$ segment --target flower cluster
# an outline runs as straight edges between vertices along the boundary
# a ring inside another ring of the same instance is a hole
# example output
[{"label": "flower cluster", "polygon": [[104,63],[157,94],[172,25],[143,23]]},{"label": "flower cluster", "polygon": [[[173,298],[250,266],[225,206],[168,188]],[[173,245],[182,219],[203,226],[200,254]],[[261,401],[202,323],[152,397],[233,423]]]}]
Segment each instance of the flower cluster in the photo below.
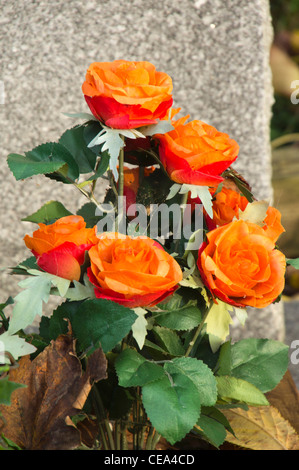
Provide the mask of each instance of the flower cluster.
[{"label": "flower cluster", "polygon": [[[239,145],[226,134],[199,120],[188,121],[189,116],[174,119],[179,110],[171,112],[172,98],[172,79],[165,73],[156,71],[155,67],[147,62],[132,62],[119,60],[111,63],[92,63],[88,70],[82,88],[87,103],[96,119],[108,127],[119,129],[139,128],[165,120],[170,112],[172,129],[162,134],[154,133],[152,138],[131,140],[127,151],[150,149],[156,147],[159,160],[170,180],[181,185],[207,186],[213,198],[213,218],[205,214],[207,224],[206,239],[198,251],[197,264],[203,282],[215,298],[239,307],[249,306],[266,307],[278,298],[284,288],[285,257],[274,245],[283,230],[278,209],[269,207],[261,225],[255,224],[250,219],[237,221],[250,202],[240,191],[225,186],[218,188],[225,180],[224,173],[238,157]],[[38,266],[48,272],[72,280],[80,280],[80,266],[84,261],[84,252],[88,251],[90,262],[88,275],[95,288],[96,297],[112,299],[130,306],[148,306],[172,292],[182,279],[182,271],[179,265],[157,242],[113,235],[100,234],[96,239],[96,227],[86,229],[82,218],[74,216],[62,218],[49,226],[42,224],[32,237],[26,236],[25,243],[37,258]],[[127,197],[127,205],[135,204],[140,183],[139,179],[140,167],[123,169],[123,196]],[[155,167],[142,167],[144,179],[154,172]],[[192,204],[201,203],[199,198],[188,201]]]},{"label": "flower cluster", "polygon": [[[9,352],[16,356],[35,351],[32,337],[25,347],[16,336],[38,316],[42,316],[37,348],[67,334],[75,340],[78,359],[83,360],[94,354],[105,358],[104,387],[97,387],[86,412],[102,409],[98,424],[101,448],[117,448],[131,432],[134,448],[139,449],[147,436],[147,448],[153,450],[161,435],[173,445],[191,431],[218,447],[232,430],[225,416],[226,407],[239,405],[268,405],[264,393],[275,387],[285,372],[287,365],[287,350],[281,343],[255,340],[233,344],[228,340],[232,312],[244,325],[247,307],[264,308],[279,300],[284,288],[286,258],[276,245],[283,230],[280,212],[265,201],[256,200],[248,182],[231,167],[239,156],[239,144],[227,134],[200,120],[190,120],[190,115],[179,117],[180,108],[173,109],[173,85],[169,75],[156,69],[150,62],[118,61],[91,63],[81,89],[91,113],[83,113],[84,122],[65,131],[58,141],[40,145],[24,155],[9,154],[8,165],[17,180],[40,174],[73,187],[89,200],[73,214],[61,202],[51,201],[24,220],[38,224],[37,230],[23,239],[31,255],[14,269],[14,273],[29,276],[19,285],[26,289],[15,297],[11,319],[6,321],[7,331],[0,335],[0,343],[16,346]],[[44,320],[42,308],[50,295],[59,296],[64,300],[51,317]],[[105,193],[100,201],[97,195],[97,185],[105,178]],[[272,367],[263,367],[268,360]]]}]

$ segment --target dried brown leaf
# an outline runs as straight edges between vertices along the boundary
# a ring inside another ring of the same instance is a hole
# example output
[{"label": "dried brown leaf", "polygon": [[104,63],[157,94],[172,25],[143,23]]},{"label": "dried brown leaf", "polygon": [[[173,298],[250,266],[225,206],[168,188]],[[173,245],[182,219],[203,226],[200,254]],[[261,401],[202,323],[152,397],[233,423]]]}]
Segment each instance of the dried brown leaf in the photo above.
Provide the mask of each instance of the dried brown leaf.
[{"label": "dried brown leaf", "polygon": [[274,390],[267,393],[266,396],[271,405],[278,409],[278,410],[283,417],[288,420],[299,435],[299,393],[290,371],[287,371],[284,377]]},{"label": "dried brown leaf", "polygon": [[15,382],[25,384],[26,388],[18,389],[13,393],[10,406],[0,405],[0,410],[5,422],[5,427],[1,429],[2,433],[22,448],[28,450],[67,450],[76,448],[80,443],[80,433],[72,423],[70,418],[76,414],[82,409],[93,383],[105,378],[107,366],[106,357],[100,348],[90,358],[85,372],[83,373],[80,361],[76,355],[73,338],[69,335],[61,335],[54,341],[40,354],[31,362],[29,355],[21,358],[18,368],[10,373],[9,379]]},{"label": "dried brown leaf", "polygon": [[291,425],[288,420],[284,419],[276,408],[272,406],[256,407],[251,406],[247,411],[239,408],[227,410],[222,410],[235,433],[236,438],[228,432],[226,441],[236,445],[254,450],[299,450],[299,436]]}]

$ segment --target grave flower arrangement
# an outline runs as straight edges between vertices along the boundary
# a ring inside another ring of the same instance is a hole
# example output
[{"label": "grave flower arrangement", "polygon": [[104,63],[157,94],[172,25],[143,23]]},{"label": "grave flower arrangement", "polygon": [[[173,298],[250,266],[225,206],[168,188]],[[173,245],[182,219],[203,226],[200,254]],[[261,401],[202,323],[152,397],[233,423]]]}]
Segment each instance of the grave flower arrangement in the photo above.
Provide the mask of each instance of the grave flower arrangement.
[{"label": "grave flower arrangement", "polygon": [[[36,230],[23,237],[29,257],[10,270],[14,276],[22,275],[21,292],[1,305],[1,375],[0,380],[1,444],[3,448],[34,449],[155,449],[161,439],[174,446],[188,435],[217,447],[236,437],[228,411],[266,408],[269,404],[265,394],[280,382],[288,368],[288,347],[279,341],[251,338],[232,343],[229,329],[234,317],[246,328],[247,307],[262,308],[279,301],[283,288],[287,260],[276,244],[283,229],[279,211],[264,201],[256,200],[247,182],[231,167],[239,155],[239,145],[230,136],[199,120],[191,120],[189,116],[178,117],[180,109],[173,109],[173,84],[169,75],[158,71],[150,62],[118,61],[91,63],[81,89],[90,112],[70,115],[81,122],[64,131],[57,142],[44,143],[22,155],[10,153],[7,163],[17,181],[40,175],[70,186],[86,197],[86,203],[74,213],[58,200],[47,201],[39,210],[22,219],[37,224]],[[53,296],[60,301],[51,315],[44,315],[44,306]],[[37,333],[27,331],[37,317],[40,321]],[[102,198],[95,196],[100,186]],[[4,313],[10,304],[11,315]]]}]

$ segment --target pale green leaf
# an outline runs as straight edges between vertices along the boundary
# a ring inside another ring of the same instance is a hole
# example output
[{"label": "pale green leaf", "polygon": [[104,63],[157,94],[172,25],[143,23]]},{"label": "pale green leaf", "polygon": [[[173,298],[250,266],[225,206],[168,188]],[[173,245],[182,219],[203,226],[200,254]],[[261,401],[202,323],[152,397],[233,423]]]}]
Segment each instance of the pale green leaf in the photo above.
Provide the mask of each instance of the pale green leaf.
[{"label": "pale green leaf", "polygon": [[234,307],[234,312],[236,316],[236,317],[242,326],[245,326],[246,321],[248,316],[246,308],[240,308]]},{"label": "pale green leaf", "polygon": [[118,181],[118,173],[117,166],[119,155],[121,150],[125,144],[124,139],[121,137],[119,129],[112,129],[104,126],[104,127],[95,137],[88,145],[89,148],[95,146],[103,144],[101,150],[103,151],[107,150],[110,156],[109,164],[112,172],[116,181]]},{"label": "pale green leaf", "polygon": [[92,120],[97,121],[98,121],[95,117],[95,116],[89,113],[85,113],[83,112],[81,113],[63,113],[65,116],[77,119],[82,119],[88,121]]},{"label": "pale green leaf", "polygon": [[14,308],[12,312],[8,331],[11,334],[15,333],[21,329],[24,329],[32,323],[37,315],[42,316],[43,303],[47,303],[53,286],[56,287],[58,292],[61,297],[64,297],[69,287],[71,281],[45,272],[34,269],[29,269],[24,266],[30,277],[25,279],[18,284],[23,290],[15,298]]},{"label": "pale green leaf", "polygon": [[213,210],[212,197],[213,197],[210,192],[208,186],[200,186],[187,184],[183,184],[181,190],[180,189],[180,194],[185,194],[186,192],[190,192],[191,194],[191,198],[193,199],[199,198],[202,204],[208,215],[212,218],[213,218]]},{"label": "pale green leaf", "polygon": [[[31,344],[26,342],[24,338],[22,338],[17,335],[12,335],[7,331],[0,335],[0,364],[2,361],[2,354],[4,358],[4,351],[9,352],[14,358],[16,361],[20,357],[35,352],[36,348]],[[7,359],[8,363],[9,361],[8,357]]]},{"label": "pale green leaf", "polygon": [[175,128],[174,127],[169,120],[161,120],[156,124],[154,124],[142,127],[139,129],[145,137],[146,136],[152,136],[156,134],[164,134],[173,130]]},{"label": "pale green leaf", "polygon": [[213,352],[216,352],[220,346],[226,339],[230,332],[229,327],[233,322],[231,316],[229,312],[233,312],[233,307],[217,299],[217,303],[214,303],[209,312],[205,321],[206,325],[206,331],[209,336],[210,345]]},{"label": "pale green leaf", "polygon": [[52,284],[50,278],[39,276],[33,276],[19,283],[20,287],[25,288],[14,299],[14,307],[12,312],[8,331],[10,336],[20,330],[25,328],[31,324],[37,315],[41,317],[42,313],[43,303],[47,303],[49,298]]},{"label": "pale green leaf", "polygon": [[147,312],[145,309],[140,308],[137,308],[133,309],[137,316],[137,318],[132,326],[132,334],[138,345],[140,349],[142,349],[144,345],[145,340],[147,333],[147,321],[145,317],[145,316]]},{"label": "pale green leaf", "polygon": [[82,283],[77,281],[73,281],[74,287],[70,287],[65,294],[65,298],[71,301],[75,301],[84,300],[90,298],[95,298],[94,287],[89,280],[88,276],[85,274],[83,278],[83,285]]},{"label": "pale green leaf", "polygon": [[260,406],[270,405],[264,394],[256,387],[252,384],[244,380],[235,377],[229,376],[222,376],[216,377],[218,392],[218,398],[226,402],[241,402],[249,405]]},{"label": "pale green leaf", "polygon": [[168,196],[167,194],[166,200],[169,200],[173,198],[179,191],[181,187],[181,185],[176,183],[172,185],[170,189]]},{"label": "pale green leaf", "polygon": [[250,204],[249,202],[244,211],[239,210],[239,219],[245,220],[260,226],[264,225],[264,221],[266,217],[267,210],[269,206],[269,202],[267,201],[261,200],[263,201],[255,201],[251,203]]}]

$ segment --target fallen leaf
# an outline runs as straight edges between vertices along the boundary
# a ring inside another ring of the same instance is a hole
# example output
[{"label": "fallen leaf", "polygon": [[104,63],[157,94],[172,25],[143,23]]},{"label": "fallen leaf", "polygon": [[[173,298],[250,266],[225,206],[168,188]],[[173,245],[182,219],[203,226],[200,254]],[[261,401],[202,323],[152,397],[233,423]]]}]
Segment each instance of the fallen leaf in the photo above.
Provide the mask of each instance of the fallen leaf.
[{"label": "fallen leaf", "polygon": [[285,419],[287,419],[297,432],[299,435],[299,393],[295,383],[289,370],[288,370],[279,384],[271,391],[266,394],[266,396],[271,405],[278,409],[278,410]]},{"label": "fallen leaf", "polygon": [[10,373],[9,380],[27,385],[27,387],[15,391],[12,396],[10,406],[1,405],[0,409],[5,425],[1,430],[4,436],[14,442],[24,450],[69,450],[77,448],[80,444],[80,433],[71,421],[71,417],[77,414],[82,408],[91,389],[93,383],[106,378],[107,363],[106,358],[101,349],[97,349],[89,358],[85,372],[83,374],[81,364],[75,352],[74,342],[70,334],[61,335],[46,348],[32,362],[29,356],[23,356],[19,362],[19,367]]},{"label": "fallen leaf", "polygon": [[229,433],[227,434],[226,441],[241,447],[253,450],[299,450],[299,436],[291,425],[288,420],[284,419],[276,408],[272,406],[258,407],[250,406],[247,411],[239,408],[222,411],[228,420],[234,432],[236,437]]}]

